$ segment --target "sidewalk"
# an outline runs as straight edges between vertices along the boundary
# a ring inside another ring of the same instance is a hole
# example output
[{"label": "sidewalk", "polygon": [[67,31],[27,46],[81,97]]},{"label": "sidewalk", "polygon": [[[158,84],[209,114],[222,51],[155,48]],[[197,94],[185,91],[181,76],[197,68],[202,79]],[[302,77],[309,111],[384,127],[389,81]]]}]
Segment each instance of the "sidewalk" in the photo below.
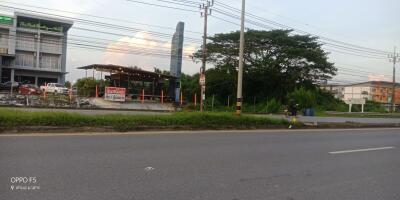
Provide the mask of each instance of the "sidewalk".
[{"label": "sidewalk", "polygon": [[[400,118],[365,118],[345,117],[317,117],[319,116],[314,117],[306,116],[297,116],[298,121],[305,123],[344,123],[348,122],[352,123],[373,124],[378,124],[382,125],[389,124],[400,124]],[[255,116],[262,116],[275,118],[282,119],[286,119],[290,120],[292,118],[288,118],[284,115],[279,115],[255,114]]]}]

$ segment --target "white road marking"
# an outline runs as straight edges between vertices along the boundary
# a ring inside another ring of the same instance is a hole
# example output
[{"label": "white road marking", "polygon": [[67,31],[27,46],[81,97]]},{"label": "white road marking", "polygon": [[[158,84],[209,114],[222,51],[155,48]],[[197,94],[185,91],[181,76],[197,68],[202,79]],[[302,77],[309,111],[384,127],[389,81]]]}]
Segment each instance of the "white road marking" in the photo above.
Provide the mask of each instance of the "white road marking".
[{"label": "white road marking", "polygon": [[156,168],[154,168],[150,166],[145,168],[144,167],[144,171],[148,172],[151,171],[152,171]]},{"label": "white road marking", "polygon": [[329,152],[329,154],[336,154],[353,153],[360,152],[373,151],[384,150],[393,149],[396,147],[390,146],[389,147],[385,147],[373,148],[359,149],[351,150],[337,151]]}]

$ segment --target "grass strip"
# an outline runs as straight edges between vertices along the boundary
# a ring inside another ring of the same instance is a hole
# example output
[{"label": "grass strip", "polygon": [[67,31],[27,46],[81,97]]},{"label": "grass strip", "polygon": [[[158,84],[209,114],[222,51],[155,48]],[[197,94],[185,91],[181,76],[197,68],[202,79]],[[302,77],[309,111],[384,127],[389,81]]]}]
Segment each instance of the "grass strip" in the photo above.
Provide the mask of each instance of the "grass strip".
[{"label": "grass strip", "polygon": [[225,129],[229,128],[236,129],[252,129],[256,128],[281,127],[290,125],[286,120],[280,119],[275,119],[263,117],[243,116],[236,116],[230,113],[191,113],[185,112],[179,113],[175,113],[171,115],[120,115],[116,114],[108,115],[97,115],[91,116],[74,113],[58,112],[29,112],[25,111],[0,108],[0,130],[18,129],[18,127],[37,126],[68,127],[74,128],[79,127],[111,127],[116,131],[127,131],[149,129]]}]

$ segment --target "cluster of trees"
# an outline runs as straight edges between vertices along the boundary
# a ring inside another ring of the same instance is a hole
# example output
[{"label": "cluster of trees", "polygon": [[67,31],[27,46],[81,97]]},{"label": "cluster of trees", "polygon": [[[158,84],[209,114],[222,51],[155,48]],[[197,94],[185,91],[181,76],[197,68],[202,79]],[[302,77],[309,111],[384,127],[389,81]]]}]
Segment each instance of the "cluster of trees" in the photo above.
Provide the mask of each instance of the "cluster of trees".
[{"label": "cluster of trees", "polygon": [[[305,35],[295,35],[289,30],[274,30],[270,31],[252,30],[248,30],[246,34],[244,60],[243,92],[244,102],[251,105],[255,100],[265,106],[274,107],[274,111],[277,106],[270,106],[287,103],[290,98],[295,99],[302,107],[311,107],[320,104],[321,98],[326,98],[326,101],[335,101],[332,96],[318,89],[316,83],[332,78],[336,74],[337,70],[332,63],[328,61],[328,53],[321,49],[322,45],[318,42],[316,37]],[[206,71],[206,95],[209,97],[214,95],[216,104],[226,104],[228,96],[233,103],[236,98],[238,60],[240,32],[236,32],[217,34],[209,38],[210,42],[207,45],[207,62],[213,66]],[[181,82],[184,93],[188,96],[192,96],[196,93],[199,94],[199,88],[198,83],[199,73],[191,76],[187,75],[183,75]],[[194,54],[194,59],[200,60],[203,54],[201,49]]]}]

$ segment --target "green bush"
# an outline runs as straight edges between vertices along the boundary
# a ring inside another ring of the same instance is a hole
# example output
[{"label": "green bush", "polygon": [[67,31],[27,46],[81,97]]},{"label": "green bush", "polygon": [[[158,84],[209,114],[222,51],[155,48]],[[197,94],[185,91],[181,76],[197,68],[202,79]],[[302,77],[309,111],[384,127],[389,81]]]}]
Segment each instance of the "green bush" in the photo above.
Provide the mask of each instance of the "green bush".
[{"label": "green bush", "polygon": [[99,92],[104,92],[104,87],[106,87],[110,85],[109,81],[101,80],[97,80],[93,78],[89,77],[90,78],[86,78],[78,79],[74,86],[77,87],[79,96],[90,97],[94,97],[96,93],[96,84],[98,87]]},{"label": "green bush", "polygon": [[367,112],[374,112],[383,113],[387,112],[383,106],[379,103],[371,101],[367,101],[365,105],[364,111]]},{"label": "green bush", "polygon": [[266,112],[269,113],[278,113],[282,112],[282,104],[278,101],[273,98],[274,99],[269,100],[266,105]]},{"label": "green bush", "polygon": [[288,94],[288,98],[291,99],[295,100],[296,103],[299,104],[300,109],[308,108],[312,108],[316,106],[317,105],[316,101],[316,97],[315,92],[314,92],[311,90],[306,90],[306,89],[302,87],[303,88],[296,89],[292,92]]}]

